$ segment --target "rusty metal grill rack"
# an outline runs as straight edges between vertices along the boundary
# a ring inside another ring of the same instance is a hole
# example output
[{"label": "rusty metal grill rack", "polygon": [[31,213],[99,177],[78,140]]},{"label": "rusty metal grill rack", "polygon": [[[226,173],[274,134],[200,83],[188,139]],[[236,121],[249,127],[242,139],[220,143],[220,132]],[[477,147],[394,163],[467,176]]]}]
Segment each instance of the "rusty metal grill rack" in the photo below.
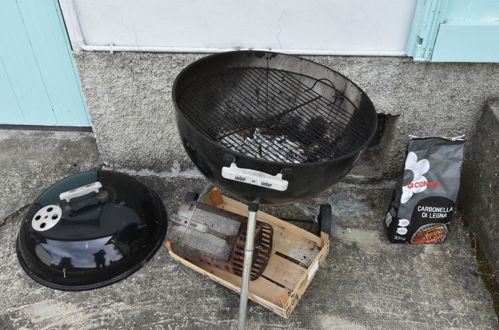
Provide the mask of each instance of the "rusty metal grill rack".
[{"label": "rusty metal grill rack", "polygon": [[[250,280],[253,281],[257,279],[264,271],[270,257],[272,250],[272,246],[273,228],[269,224],[261,222],[257,222],[256,228],[255,247],[250,275]],[[236,241],[229,261],[232,268],[232,273],[238,276],[242,276],[244,257],[244,251],[246,239],[246,233],[247,227],[245,223]]]}]

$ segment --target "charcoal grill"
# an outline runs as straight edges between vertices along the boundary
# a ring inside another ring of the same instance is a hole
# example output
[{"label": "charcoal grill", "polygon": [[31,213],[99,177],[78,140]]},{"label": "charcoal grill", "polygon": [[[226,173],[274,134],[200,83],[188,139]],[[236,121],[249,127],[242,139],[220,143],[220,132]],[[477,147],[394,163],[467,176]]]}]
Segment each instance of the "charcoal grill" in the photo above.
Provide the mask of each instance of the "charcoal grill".
[{"label": "charcoal grill", "polygon": [[217,185],[239,197],[249,204],[247,233],[241,291],[239,329],[244,328],[245,322],[248,287],[253,250],[253,242],[257,211],[259,203],[287,203],[312,196],[322,191],[345,176],[357,161],[375,134],[377,123],[376,112],[370,99],[357,85],[341,74],[317,63],[297,57],[277,53],[256,51],[238,51],[207,56],[187,66],[177,77],[172,91],[180,137],[187,153],[200,171]]}]

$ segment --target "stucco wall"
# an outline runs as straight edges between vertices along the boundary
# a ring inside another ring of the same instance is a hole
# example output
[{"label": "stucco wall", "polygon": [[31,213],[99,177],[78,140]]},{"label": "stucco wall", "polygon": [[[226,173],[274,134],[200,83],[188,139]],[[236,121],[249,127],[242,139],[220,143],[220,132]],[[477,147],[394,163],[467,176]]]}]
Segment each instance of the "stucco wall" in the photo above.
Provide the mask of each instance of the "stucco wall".
[{"label": "stucco wall", "polygon": [[[173,106],[171,100],[171,88],[176,75],[189,63],[203,56],[198,54],[140,53],[123,53],[82,52],[74,54],[102,159],[108,166],[123,169],[176,173],[190,170],[193,166],[187,158],[177,135]],[[488,99],[499,96],[499,64],[441,63],[417,63],[406,57],[378,57],[316,56],[311,59],[335,69],[351,79],[368,93],[378,112],[393,115],[386,128],[375,163],[380,171],[387,177],[398,173],[404,158],[407,135],[448,135],[469,134],[480,110]]]}]

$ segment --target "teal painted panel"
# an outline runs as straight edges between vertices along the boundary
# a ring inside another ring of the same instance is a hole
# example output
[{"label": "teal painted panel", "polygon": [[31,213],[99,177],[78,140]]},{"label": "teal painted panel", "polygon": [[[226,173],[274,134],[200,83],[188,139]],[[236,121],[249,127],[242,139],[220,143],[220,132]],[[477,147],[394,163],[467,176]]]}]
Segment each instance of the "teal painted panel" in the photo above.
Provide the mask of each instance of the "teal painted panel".
[{"label": "teal painted panel", "polygon": [[450,1],[446,0],[445,15],[444,19],[446,23],[470,23],[474,24],[483,23],[490,23],[499,22],[499,0],[452,0]]},{"label": "teal painted panel", "polygon": [[[0,5],[0,55],[8,82],[1,84],[7,84],[11,86],[19,106],[17,109],[11,102],[4,104],[6,100],[3,91],[0,107],[0,123],[15,124],[22,124],[35,123],[41,125],[52,125],[56,120],[47,94],[44,88],[44,84],[39,71],[39,67],[33,52],[24,26],[22,17],[16,2],[13,0],[1,0]],[[18,117],[11,113],[17,111],[21,111],[24,122],[12,122],[6,120]]]},{"label": "teal painted panel", "polygon": [[432,58],[432,62],[499,62],[499,23],[497,24],[469,25],[457,24],[441,24],[439,30],[438,36],[434,48]]},{"label": "teal painted panel", "polygon": [[[0,123],[16,124],[78,126],[91,126],[80,87],[60,9],[56,0],[33,1],[29,0],[1,0],[0,5],[0,26],[5,33],[0,34],[0,56],[3,61],[6,74],[18,104],[18,108],[12,107],[12,100],[8,101],[0,100]],[[22,114],[17,116],[7,115],[6,111],[16,111]]]},{"label": "teal painted panel", "polygon": [[87,111],[82,96],[80,87],[72,57],[66,31],[62,21],[57,0],[34,1],[30,0],[18,0],[18,5],[21,10],[32,48],[40,65],[40,69],[50,101],[56,115],[56,125],[67,125],[90,126]]},{"label": "teal painted panel", "polygon": [[497,42],[499,19],[499,0],[418,0],[412,27],[407,46],[408,55],[413,57],[415,61],[454,62],[499,62],[498,40]]},{"label": "teal painted panel", "polygon": [[4,66],[2,58],[0,56],[0,117],[7,122],[13,123],[14,122],[24,122],[25,120],[22,113],[16,96],[12,87],[11,83]]},{"label": "teal painted panel", "polygon": [[418,0],[406,49],[408,56],[413,57],[415,61],[425,61],[430,60],[434,44],[436,39],[441,18],[442,9],[445,0]]}]

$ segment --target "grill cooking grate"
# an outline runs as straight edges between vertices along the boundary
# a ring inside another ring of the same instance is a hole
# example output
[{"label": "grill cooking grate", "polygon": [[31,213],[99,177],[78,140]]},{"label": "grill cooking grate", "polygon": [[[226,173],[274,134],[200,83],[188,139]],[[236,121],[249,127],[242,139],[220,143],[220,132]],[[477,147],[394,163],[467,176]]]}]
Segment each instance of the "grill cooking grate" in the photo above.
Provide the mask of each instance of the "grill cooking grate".
[{"label": "grill cooking grate", "polygon": [[[337,158],[359,148],[367,139],[366,124],[351,101],[347,98],[327,80],[318,80],[302,75],[280,70],[261,68],[236,68],[199,76],[180,92],[177,101],[180,112],[199,130],[208,137],[235,151],[257,158],[279,162],[315,162]],[[289,146],[297,145],[298,157],[289,158]],[[254,135],[263,136],[266,142],[255,147]],[[283,140],[287,145],[280,146]]]}]

